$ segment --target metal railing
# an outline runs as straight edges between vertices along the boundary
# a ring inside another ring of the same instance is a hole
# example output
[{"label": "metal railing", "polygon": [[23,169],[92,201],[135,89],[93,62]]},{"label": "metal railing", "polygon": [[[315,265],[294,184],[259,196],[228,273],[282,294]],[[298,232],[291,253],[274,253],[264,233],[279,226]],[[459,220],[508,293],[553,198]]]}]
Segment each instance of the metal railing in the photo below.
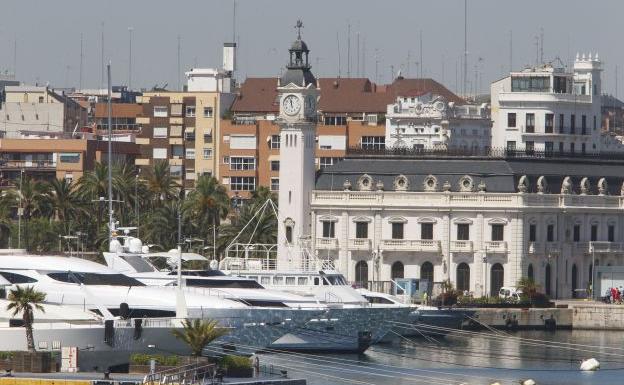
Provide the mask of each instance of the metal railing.
[{"label": "metal railing", "polygon": [[188,385],[195,384],[204,384],[208,382],[205,380],[216,380],[217,370],[216,364],[201,362],[203,363],[194,363],[146,375],[143,380],[143,385],[167,385],[171,384],[180,385],[184,384]]},{"label": "metal railing", "polygon": [[557,158],[572,159],[613,161],[614,160],[624,160],[624,152],[607,152],[595,153],[583,152],[531,150],[519,149],[495,148],[392,148],[388,147],[383,149],[358,146],[356,147],[349,147],[347,151],[347,155],[357,155],[374,157],[385,156],[401,156],[418,158],[439,157],[478,157],[498,159],[546,159]]}]

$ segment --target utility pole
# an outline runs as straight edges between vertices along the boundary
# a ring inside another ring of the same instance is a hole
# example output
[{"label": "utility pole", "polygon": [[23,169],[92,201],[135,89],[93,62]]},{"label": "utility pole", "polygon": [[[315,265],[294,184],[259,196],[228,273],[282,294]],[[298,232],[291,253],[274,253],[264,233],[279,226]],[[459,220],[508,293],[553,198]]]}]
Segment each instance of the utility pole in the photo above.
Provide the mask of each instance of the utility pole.
[{"label": "utility pole", "polygon": [[424,68],[423,61],[423,37],[422,30],[420,30],[420,36],[419,41],[420,39],[420,44],[419,51],[420,49],[419,56],[419,61],[420,65],[419,66],[420,70],[419,77],[422,78],[423,78],[423,66]]},{"label": "utility pole", "polygon": [[102,22],[101,25],[101,43],[100,41],[101,47],[101,59],[100,63],[101,71],[101,78],[100,87],[104,86],[104,35],[104,22]]},{"label": "utility pole", "polygon": [[513,70],[513,37],[512,30],[510,30],[509,33],[509,72],[512,72]]},{"label": "utility pole", "polygon": [[362,77],[366,77],[366,38],[364,35],[363,39],[362,48]]},{"label": "utility pole", "polygon": [[15,36],[14,45],[14,49],[13,56],[14,54],[13,63],[13,74],[15,79],[17,79],[17,39]]},{"label": "utility pole", "polygon": [[337,31],[336,35],[337,41],[337,49],[338,67],[338,78],[342,77],[341,76],[341,55],[339,38],[339,34]]},{"label": "utility pole", "polygon": [[378,54],[378,49],[375,49],[375,82],[376,84],[379,83],[378,72],[379,59]]},{"label": "utility pole", "polygon": [[544,62],[544,30],[542,27],[540,30],[540,64],[543,64]]},{"label": "utility pole", "polygon": [[356,35],[357,36],[356,41],[357,39],[357,45],[356,52],[357,56],[356,65],[356,77],[360,77],[360,32],[358,31]]},{"label": "utility pole", "polygon": [[406,71],[406,75],[409,79],[410,75],[410,73],[411,65],[410,67],[411,61],[411,52],[412,51],[408,50],[407,55],[407,62]]},{"label": "utility pole", "polygon": [[128,83],[128,89],[131,90],[132,88],[132,37],[133,27],[128,27],[129,35],[129,62]]}]

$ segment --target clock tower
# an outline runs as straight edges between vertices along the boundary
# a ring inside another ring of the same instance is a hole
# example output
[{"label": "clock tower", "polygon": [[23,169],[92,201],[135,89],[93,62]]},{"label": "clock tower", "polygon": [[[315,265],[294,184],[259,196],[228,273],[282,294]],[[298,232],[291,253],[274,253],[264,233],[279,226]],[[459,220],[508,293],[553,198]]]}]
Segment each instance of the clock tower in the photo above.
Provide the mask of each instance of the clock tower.
[{"label": "clock tower", "polygon": [[277,121],[280,128],[279,212],[278,226],[278,265],[287,266],[292,262],[301,258],[303,246],[310,245],[309,239],[311,232],[310,201],[315,182],[315,160],[317,105],[319,91],[315,77],[310,70],[309,59],[309,49],[301,37],[302,22],[298,21],[295,27],[297,31],[297,38],[292,44],[289,50],[290,58],[286,70],[278,80],[279,115]]}]

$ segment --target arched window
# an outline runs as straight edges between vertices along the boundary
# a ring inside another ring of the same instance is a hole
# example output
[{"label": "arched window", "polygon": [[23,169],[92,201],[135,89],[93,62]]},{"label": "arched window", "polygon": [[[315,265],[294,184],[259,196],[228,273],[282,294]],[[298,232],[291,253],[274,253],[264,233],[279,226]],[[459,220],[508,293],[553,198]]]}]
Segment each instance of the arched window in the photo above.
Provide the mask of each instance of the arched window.
[{"label": "arched window", "polygon": [[355,266],[355,280],[357,285],[366,288],[368,283],[368,265],[366,261],[359,261]]},{"label": "arched window", "polygon": [[573,263],[571,271],[572,293],[572,298],[576,298],[577,294],[576,290],[578,287],[578,272],[577,265]]},{"label": "arched window", "polygon": [[491,296],[498,296],[500,289],[504,284],[504,267],[499,263],[497,263],[492,266],[491,271],[491,278],[490,282],[491,290],[490,292]]},{"label": "arched window", "polygon": [[392,280],[394,280],[398,278],[404,278],[404,265],[401,261],[397,261],[392,264],[391,271],[391,276]]},{"label": "arched window", "polygon": [[466,263],[460,263],[457,268],[457,282],[456,286],[458,291],[470,291],[470,266]]},{"label": "arched window", "polygon": [[529,264],[527,273],[527,277],[530,279],[534,281],[534,269],[532,264]]},{"label": "arched window", "polygon": [[420,270],[420,279],[423,280],[427,280],[430,288],[433,286],[433,276],[434,270],[433,265],[432,263],[427,261],[422,264]]},{"label": "arched window", "polygon": [[546,295],[551,295],[551,268],[550,264],[547,264],[545,268],[545,289]]}]

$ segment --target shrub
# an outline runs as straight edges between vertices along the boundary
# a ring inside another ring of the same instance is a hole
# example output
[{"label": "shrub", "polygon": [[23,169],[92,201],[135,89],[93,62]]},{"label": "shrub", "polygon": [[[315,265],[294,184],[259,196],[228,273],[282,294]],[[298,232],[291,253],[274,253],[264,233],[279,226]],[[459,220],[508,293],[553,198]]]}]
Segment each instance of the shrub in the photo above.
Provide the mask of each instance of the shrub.
[{"label": "shrub", "polygon": [[151,360],[154,359],[157,364],[167,366],[178,366],[180,361],[179,356],[167,356],[156,354],[151,355],[149,354],[132,354],[130,358],[130,363],[137,365],[149,365]]},{"label": "shrub", "polygon": [[227,370],[231,370],[248,369],[252,368],[251,360],[247,357],[232,355],[225,355],[220,359],[219,364],[222,367]]}]

